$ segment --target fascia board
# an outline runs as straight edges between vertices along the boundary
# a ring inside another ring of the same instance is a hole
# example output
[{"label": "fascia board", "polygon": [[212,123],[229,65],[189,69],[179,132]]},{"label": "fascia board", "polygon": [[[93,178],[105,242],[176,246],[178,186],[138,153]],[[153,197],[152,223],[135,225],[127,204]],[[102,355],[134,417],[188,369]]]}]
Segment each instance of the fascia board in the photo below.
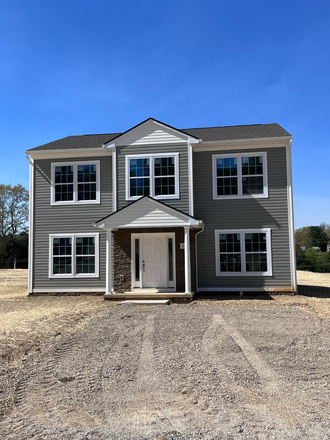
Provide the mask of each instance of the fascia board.
[{"label": "fascia board", "polygon": [[204,151],[216,149],[226,149],[226,147],[233,149],[233,148],[242,149],[253,147],[259,147],[261,148],[266,146],[269,147],[287,146],[292,140],[292,136],[285,136],[281,137],[263,138],[241,139],[228,140],[214,141],[201,141],[197,146],[193,146],[194,151]]},{"label": "fascia board", "polygon": [[112,155],[112,151],[103,147],[99,148],[68,149],[50,150],[41,150],[35,151],[27,150],[25,153],[30,156],[34,159],[45,159],[75,157],[84,157],[105,156]]}]

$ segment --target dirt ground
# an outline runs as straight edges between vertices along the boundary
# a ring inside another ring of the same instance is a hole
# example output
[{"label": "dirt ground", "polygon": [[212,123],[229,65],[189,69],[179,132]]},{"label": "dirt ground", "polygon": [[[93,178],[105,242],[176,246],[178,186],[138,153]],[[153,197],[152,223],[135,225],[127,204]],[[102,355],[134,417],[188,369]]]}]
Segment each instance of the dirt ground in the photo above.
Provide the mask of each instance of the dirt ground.
[{"label": "dirt ground", "polygon": [[74,297],[26,297],[27,272],[23,270],[1,270],[0,279],[0,439],[158,439],[330,439],[330,336],[330,274],[317,274],[298,272],[299,295],[222,297],[215,300],[201,299],[188,304],[172,304],[168,306],[138,306],[105,301],[100,297],[82,296]]}]

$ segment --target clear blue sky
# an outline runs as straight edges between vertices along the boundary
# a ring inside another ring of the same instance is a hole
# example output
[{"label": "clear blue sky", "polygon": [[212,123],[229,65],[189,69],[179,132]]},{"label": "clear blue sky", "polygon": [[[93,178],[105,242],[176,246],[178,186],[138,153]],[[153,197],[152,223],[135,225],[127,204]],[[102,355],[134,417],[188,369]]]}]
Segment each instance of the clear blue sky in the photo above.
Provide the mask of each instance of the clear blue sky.
[{"label": "clear blue sky", "polygon": [[307,1],[179,0],[155,1],[69,0],[0,0],[0,146],[1,160],[0,183],[28,185],[28,164],[23,151],[69,135],[122,132],[150,116],[180,128],[277,122],[293,135],[293,161],[295,228],[330,222],[329,165],[330,161],[329,136],[330,74],[330,1]]}]

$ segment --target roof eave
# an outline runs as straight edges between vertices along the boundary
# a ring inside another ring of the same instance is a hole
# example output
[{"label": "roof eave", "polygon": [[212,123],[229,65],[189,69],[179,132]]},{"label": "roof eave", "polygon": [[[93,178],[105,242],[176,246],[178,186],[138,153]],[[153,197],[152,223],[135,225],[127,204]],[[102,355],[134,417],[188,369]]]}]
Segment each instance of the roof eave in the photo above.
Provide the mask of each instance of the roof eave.
[{"label": "roof eave", "polygon": [[28,150],[24,153],[34,159],[58,158],[73,157],[82,157],[103,156],[108,155],[112,153],[109,149],[102,147],[97,147],[95,148],[85,148],[63,149],[41,150]]}]

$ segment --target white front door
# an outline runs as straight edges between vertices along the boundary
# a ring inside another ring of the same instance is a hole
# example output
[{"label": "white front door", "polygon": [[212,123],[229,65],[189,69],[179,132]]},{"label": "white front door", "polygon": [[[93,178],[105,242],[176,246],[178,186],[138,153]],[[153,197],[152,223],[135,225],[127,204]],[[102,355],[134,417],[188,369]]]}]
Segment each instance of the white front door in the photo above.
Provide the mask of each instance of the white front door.
[{"label": "white front door", "polygon": [[166,276],[167,272],[166,267],[166,251],[165,247],[166,237],[164,234],[159,234],[151,233],[151,234],[142,234],[142,287],[147,288],[166,288]]}]

